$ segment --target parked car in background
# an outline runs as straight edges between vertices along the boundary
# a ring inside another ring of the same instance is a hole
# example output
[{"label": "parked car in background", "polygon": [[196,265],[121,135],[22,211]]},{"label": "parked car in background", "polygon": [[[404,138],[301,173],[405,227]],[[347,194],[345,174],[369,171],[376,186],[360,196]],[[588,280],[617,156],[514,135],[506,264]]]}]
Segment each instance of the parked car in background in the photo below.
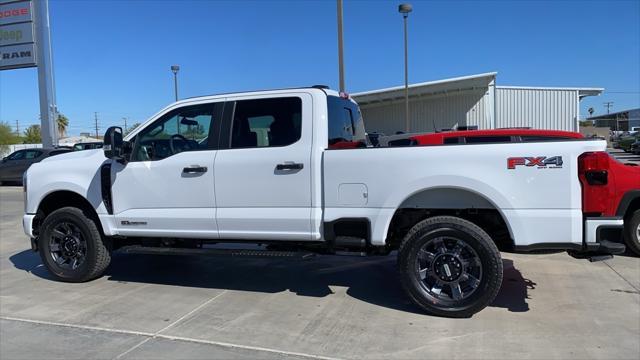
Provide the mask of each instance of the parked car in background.
[{"label": "parked car in background", "polygon": [[99,149],[103,147],[103,143],[101,142],[86,142],[82,143],[76,143],[73,147],[73,151],[87,150],[94,149]]},{"label": "parked car in background", "polygon": [[57,148],[48,149],[38,148],[33,148],[31,149],[25,149],[16,151],[3,158],[0,164],[0,184],[7,182],[11,182],[22,183],[23,174],[29,167],[31,165],[49,157],[64,153],[70,152],[72,150]]},{"label": "parked car in background", "polygon": [[374,133],[368,133],[367,136],[368,139],[370,144],[374,147],[380,146],[379,145],[379,138],[385,136],[385,134],[376,132],[372,132]]},{"label": "parked car in background", "polygon": [[634,134],[636,135],[628,135],[620,137],[617,142],[617,148],[624,150],[626,152],[630,152],[631,150],[631,145],[635,142],[640,139],[640,135],[638,134]]},{"label": "parked car in background", "polygon": [[496,143],[530,142],[572,140],[585,138],[580,133],[574,132],[553,130],[531,129],[515,129],[470,130],[468,131],[451,131],[418,135],[411,136],[409,139],[413,145],[436,145],[459,144]]},{"label": "parked car in background", "polygon": [[640,155],[640,140],[636,140],[635,142],[631,144],[630,148],[630,152],[636,155]]}]

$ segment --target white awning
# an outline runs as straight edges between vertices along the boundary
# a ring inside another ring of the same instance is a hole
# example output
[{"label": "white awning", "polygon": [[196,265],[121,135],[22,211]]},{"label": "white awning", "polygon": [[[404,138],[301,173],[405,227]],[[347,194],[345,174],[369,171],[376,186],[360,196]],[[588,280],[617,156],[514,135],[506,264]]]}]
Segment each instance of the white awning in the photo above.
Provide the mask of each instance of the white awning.
[{"label": "white awning", "polygon": [[[492,72],[480,74],[446,79],[428,82],[418,83],[409,85],[409,97],[414,97],[428,95],[443,94],[471,90],[487,89],[490,84],[495,81],[497,72]],[[351,94],[351,95],[360,105],[366,105],[366,104],[404,99],[404,86],[399,86],[388,88]]]}]

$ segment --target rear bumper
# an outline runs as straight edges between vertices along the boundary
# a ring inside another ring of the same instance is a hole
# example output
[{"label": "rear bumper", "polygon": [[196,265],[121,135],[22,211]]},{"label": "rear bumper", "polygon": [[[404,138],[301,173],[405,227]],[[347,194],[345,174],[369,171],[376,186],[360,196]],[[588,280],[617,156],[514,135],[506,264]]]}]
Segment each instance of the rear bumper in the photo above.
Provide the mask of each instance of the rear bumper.
[{"label": "rear bumper", "polygon": [[523,246],[516,246],[514,250],[523,252],[545,250],[567,250],[584,253],[613,254],[619,254],[624,253],[625,249],[623,242],[623,229],[624,225],[622,217],[594,217],[585,219],[582,244],[569,242],[565,243],[541,243]]},{"label": "rear bumper", "polygon": [[587,251],[608,254],[619,254],[624,253],[626,249],[623,240],[623,234],[624,222],[622,217],[596,217],[594,218],[586,218],[584,229],[584,244]]},{"label": "rear bumper", "polygon": [[622,231],[624,226],[623,217],[593,217],[591,218],[586,218],[584,229],[584,241],[587,246],[594,243],[604,240],[622,243]]}]

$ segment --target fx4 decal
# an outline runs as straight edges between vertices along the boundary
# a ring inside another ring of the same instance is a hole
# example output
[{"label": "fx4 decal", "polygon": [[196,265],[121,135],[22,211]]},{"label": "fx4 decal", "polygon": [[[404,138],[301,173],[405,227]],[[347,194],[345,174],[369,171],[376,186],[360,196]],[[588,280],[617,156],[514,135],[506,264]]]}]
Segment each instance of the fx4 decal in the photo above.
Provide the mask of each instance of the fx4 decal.
[{"label": "fx4 decal", "polygon": [[507,165],[508,169],[516,169],[517,166],[521,166],[532,167],[537,166],[537,168],[562,168],[563,163],[562,156],[556,156],[548,157],[543,156],[539,157],[511,157],[507,159]]}]

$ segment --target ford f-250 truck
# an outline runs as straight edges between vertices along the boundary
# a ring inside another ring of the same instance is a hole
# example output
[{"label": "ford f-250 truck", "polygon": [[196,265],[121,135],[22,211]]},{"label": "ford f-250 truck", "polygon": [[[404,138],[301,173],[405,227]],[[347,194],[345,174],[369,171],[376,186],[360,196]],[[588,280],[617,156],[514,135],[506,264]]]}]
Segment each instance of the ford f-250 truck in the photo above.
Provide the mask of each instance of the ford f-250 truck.
[{"label": "ford f-250 truck", "polygon": [[24,177],[25,197],[24,229],[45,265],[57,280],[73,282],[88,281],[101,275],[110,262],[111,251],[192,254],[261,255],[258,251],[211,247],[210,243],[260,243],[266,257],[304,252],[385,255],[397,249],[400,280],[410,299],[433,315],[467,317],[491,303],[500,289],[504,269],[498,247],[520,250],[565,249],[580,253],[614,254],[625,250],[620,241],[623,218],[585,216],[583,196],[603,180],[597,156],[605,149],[605,141],[570,141],[385,148],[346,146],[349,142],[360,144],[365,140],[364,123],[358,107],[347,95],[321,87],[226,94],[187,99],[168,106],[123,139],[121,128],[110,128],[105,135],[105,149],[76,152],[46,160],[31,167]]}]

